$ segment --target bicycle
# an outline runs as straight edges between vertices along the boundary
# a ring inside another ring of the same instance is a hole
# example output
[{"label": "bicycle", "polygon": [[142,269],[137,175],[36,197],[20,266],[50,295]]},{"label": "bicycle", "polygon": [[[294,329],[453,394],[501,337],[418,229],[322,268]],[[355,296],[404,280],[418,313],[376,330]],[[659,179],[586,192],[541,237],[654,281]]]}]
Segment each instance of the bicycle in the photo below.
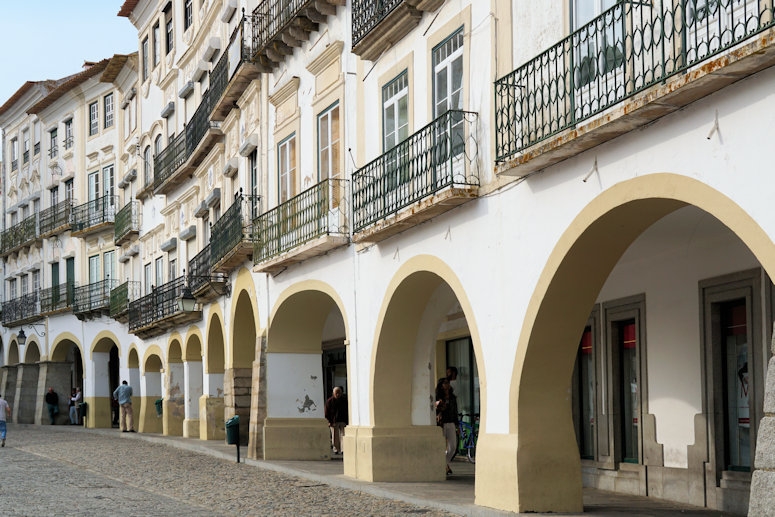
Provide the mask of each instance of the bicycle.
[{"label": "bicycle", "polygon": [[[479,422],[479,414],[472,414],[459,413],[458,416],[458,454],[465,455],[470,463],[475,463],[476,448],[476,444],[478,436]],[[463,417],[469,417],[472,421],[467,423]]]}]

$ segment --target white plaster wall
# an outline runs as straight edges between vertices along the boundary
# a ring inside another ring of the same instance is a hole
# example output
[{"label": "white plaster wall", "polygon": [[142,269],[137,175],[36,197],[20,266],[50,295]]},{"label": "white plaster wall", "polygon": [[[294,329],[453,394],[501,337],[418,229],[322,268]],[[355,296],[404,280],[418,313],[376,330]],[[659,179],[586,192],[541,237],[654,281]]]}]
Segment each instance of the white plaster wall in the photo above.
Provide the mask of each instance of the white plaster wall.
[{"label": "white plaster wall", "polygon": [[266,355],[267,375],[267,418],[324,418],[325,395],[323,389],[322,366],[320,354],[300,354],[270,353]]}]

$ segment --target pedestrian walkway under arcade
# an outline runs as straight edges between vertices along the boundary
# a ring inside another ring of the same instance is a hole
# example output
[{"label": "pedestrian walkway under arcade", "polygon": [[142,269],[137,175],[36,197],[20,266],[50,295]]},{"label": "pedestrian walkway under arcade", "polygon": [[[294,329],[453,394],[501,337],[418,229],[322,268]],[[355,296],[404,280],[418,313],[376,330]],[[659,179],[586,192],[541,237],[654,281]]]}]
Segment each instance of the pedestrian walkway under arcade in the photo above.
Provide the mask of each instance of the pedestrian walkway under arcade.
[{"label": "pedestrian walkway under arcade", "polygon": [[[219,441],[209,441],[147,433],[122,433],[115,429],[90,429],[78,427],[45,427],[53,432],[78,432],[114,435],[118,438],[142,440],[220,458],[235,463],[235,468],[261,468],[307,479],[316,482],[363,492],[379,497],[396,500],[467,516],[502,516],[515,514],[474,505],[474,474],[475,466],[464,459],[456,458],[453,464],[453,474],[444,482],[410,483],[390,483],[358,481],[343,475],[343,462],[340,457],[329,461],[269,461],[248,459],[243,456],[247,452],[243,446],[240,450],[240,466],[236,465],[238,447]],[[725,513],[645,497],[631,496],[592,489],[584,489],[584,516],[614,516],[621,515],[651,517],[664,517],[676,515],[700,517],[722,517]],[[22,428],[29,424],[8,424]],[[556,514],[532,514],[531,515],[556,515]]]}]

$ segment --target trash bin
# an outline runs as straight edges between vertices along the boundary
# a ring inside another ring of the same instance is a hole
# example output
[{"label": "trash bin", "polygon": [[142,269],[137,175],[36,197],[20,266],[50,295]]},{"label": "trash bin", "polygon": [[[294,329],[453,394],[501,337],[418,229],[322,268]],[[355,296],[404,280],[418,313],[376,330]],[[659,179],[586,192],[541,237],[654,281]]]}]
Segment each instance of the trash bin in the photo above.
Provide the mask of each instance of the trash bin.
[{"label": "trash bin", "polygon": [[239,415],[236,415],[229,419],[225,422],[226,436],[227,444],[232,445],[239,445],[240,438],[239,433]]},{"label": "trash bin", "polygon": [[155,405],[157,416],[161,417],[163,414],[163,399],[158,399],[155,401]]},{"label": "trash bin", "polygon": [[82,402],[80,403],[79,403],[77,408],[79,421],[83,422],[87,415],[87,407],[88,407],[86,402]]}]

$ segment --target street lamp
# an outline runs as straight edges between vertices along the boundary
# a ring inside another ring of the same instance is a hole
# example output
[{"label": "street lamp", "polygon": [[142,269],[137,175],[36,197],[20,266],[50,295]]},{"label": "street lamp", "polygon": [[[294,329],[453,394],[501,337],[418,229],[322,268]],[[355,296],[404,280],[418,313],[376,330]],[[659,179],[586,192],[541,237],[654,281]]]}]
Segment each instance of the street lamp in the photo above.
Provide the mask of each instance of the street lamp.
[{"label": "street lamp", "polygon": [[27,337],[23,329],[20,329],[19,333],[17,337],[17,342],[18,340],[19,345],[23,346],[26,344],[27,338]]},{"label": "street lamp", "polygon": [[190,289],[187,285],[183,287],[182,293],[178,300],[179,310],[186,312],[193,312],[196,307],[196,298],[192,294]]}]

